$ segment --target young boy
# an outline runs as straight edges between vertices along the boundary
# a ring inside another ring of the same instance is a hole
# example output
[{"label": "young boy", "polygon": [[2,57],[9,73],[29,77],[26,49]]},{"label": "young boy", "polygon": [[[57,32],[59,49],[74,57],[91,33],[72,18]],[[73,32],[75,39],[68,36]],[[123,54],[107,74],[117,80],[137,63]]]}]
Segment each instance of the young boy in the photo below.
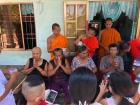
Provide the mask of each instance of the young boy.
[{"label": "young boy", "polygon": [[24,96],[27,101],[27,105],[47,105],[44,100],[45,92],[45,84],[41,77],[37,75],[30,75],[30,77],[29,75],[23,83],[22,86],[22,92]]}]

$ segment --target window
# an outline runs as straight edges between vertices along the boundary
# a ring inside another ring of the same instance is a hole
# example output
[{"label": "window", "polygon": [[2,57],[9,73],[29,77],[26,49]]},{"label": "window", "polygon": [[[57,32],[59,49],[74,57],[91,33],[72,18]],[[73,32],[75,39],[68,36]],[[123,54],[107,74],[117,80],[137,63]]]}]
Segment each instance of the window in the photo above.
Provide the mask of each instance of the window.
[{"label": "window", "polygon": [[34,13],[33,8],[33,4],[12,4],[8,5],[0,5],[0,43],[2,49],[31,49],[36,46],[36,39],[35,26]]},{"label": "window", "polygon": [[74,45],[70,43],[74,43],[75,39],[79,36],[77,35],[85,34],[86,32],[86,27],[87,11],[87,2],[85,1],[66,1],[64,4],[64,16],[65,30],[65,34],[68,39],[70,44],[69,43],[69,48],[71,52],[75,52],[75,50],[76,50]]}]

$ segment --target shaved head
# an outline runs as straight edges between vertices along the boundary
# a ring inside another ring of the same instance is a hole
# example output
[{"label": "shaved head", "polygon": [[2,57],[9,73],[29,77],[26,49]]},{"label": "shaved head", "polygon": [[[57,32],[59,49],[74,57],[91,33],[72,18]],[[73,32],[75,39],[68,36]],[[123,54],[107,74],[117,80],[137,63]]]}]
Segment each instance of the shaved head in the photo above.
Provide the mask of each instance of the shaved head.
[{"label": "shaved head", "polygon": [[41,53],[41,48],[39,47],[34,47],[32,50],[33,53],[35,51],[36,53],[36,51]]},{"label": "shaved head", "polygon": [[34,47],[32,50],[32,56],[35,60],[39,60],[41,57],[41,48],[37,47]]},{"label": "shaved head", "polygon": [[108,18],[105,20],[105,24],[106,28],[111,28],[113,24],[113,22],[111,18]]},{"label": "shaved head", "polygon": [[26,80],[23,82],[22,87],[22,92],[27,101],[33,101],[38,97],[42,98],[43,96],[44,98],[45,86],[43,79],[39,76],[37,75],[30,75],[28,76],[27,76]]}]

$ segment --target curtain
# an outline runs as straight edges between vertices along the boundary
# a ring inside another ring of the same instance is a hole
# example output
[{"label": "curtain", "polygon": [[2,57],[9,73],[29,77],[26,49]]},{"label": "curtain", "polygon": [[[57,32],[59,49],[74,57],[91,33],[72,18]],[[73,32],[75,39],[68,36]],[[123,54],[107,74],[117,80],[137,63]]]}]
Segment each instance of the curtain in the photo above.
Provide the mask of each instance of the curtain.
[{"label": "curtain", "polygon": [[122,13],[122,9],[121,6],[122,6],[120,2],[103,2],[101,3],[102,7],[103,15],[105,19],[109,17],[113,19],[113,21],[117,20],[121,14]]},{"label": "curtain", "polygon": [[[134,39],[136,34],[137,22],[138,8],[138,4],[137,6],[138,2],[137,0],[134,0],[133,4],[131,3],[127,4],[130,6],[131,6],[131,10],[132,10],[130,15],[130,11],[129,13],[130,9],[128,9],[128,11],[126,13],[130,18],[131,19],[133,20],[133,24],[132,28],[131,39]],[[127,8],[128,8],[128,7],[127,6]]]},{"label": "curtain", "polygon": [[22,15],[34,14],[33,13],[33,5],[29,4],[22,4],[21,7],[21,11]]},{"label": "curtain", "polygon": [[102,10],[104,18],[108,18],[108,17],[113,19],[113,21],[117,20],[123,11],[129,18],[129,19],[133,20],[133,24],[132,29],[131,38],[132,40],[135,36],[136,30],[137,16],[138,8],[137,4],[137,0],[133,0],[133,3],[132,1],[128,2],[130,1],[126,2],[125,1],[107,2],[90,2],[89,5],[89,21],[93,19],[94,16],[96,16],[96,13]]},{"label": "curtain", "polygon": [[97,15],[95,14],[101,11],[101,3],[99,2],[90,2],[89,5],[89,20],[88,18],[89,21],[94,19],[92,18]]},{"label": "curtain", "polygon": [[104,17],[105,18],[109,17],[113,19],[114,21],[118,19],[118,18],[122,12],[126,13],[127,17],[128,15],[130,19],[134,20],[136,19],[137,7],[137,0],[135,0],[132,2],[133,1],[127,2],[123,1],[113,2],[90,2],[89,5],[89,20],[92,20],[95,15],[96,17],[96,13],[101,11],[102,9]]}]

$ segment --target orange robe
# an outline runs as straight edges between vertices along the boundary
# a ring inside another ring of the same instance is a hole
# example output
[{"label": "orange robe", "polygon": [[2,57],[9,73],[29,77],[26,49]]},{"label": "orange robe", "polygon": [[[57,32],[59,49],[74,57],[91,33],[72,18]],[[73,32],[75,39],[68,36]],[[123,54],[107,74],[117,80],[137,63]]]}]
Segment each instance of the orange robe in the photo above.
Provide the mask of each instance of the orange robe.
[{"label": "orange robe", "polygon": [[[108,48],[109,45],[113,43],[117,43],[116,44],[120,42],[121,40],[120,34],[116,29],[112,28],[108,29],[104,29],[101,34],[101,38],[100,42],[103,46]],[[100,58],[101,58],[106,55],[106,52],[104,48],[100,48],[99,53]]]},{"label": "orange robe", "polygon": [[[60,34],[61,35],[57,35],[55,38],[54,37],[50,46],[51,49],[62,48],[67,48],[68,46],[68,39],[64,36]],[[51,61],[54,57],[53,53],[52,52],[51,55]]]}]

